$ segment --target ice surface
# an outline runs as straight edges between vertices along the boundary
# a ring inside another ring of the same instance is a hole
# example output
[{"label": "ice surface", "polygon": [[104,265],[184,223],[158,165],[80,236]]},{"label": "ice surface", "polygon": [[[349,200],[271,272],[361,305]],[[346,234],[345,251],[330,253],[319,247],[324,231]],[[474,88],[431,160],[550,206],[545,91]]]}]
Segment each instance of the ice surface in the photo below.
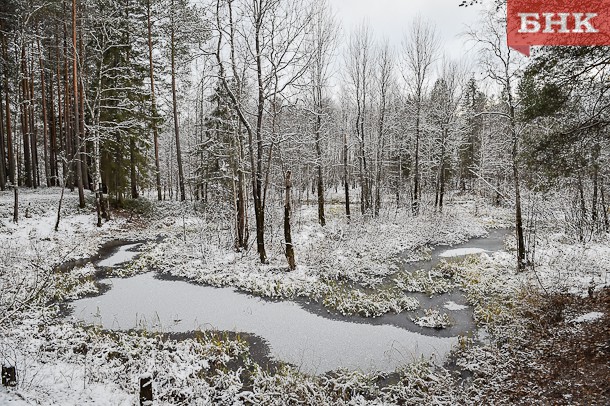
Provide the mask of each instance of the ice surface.
[{"label": "ice surface", "polygon": [[457,337],[443,338],[426,336],[389,325],[372,325],[333,320],[318,316],[305,310],[294,302],[271,302],[236,292],[230,288],[215,288],[178,281],[158,280],[151,272],[126,279],[111,279],[112,289],[102,296],[74,301],[74,318],[110,329],[145,328],[149,330],[183,332],[199,329],[214,329],[224,331],[248,332],[264,338],[270,347],[272,357],[293,364],[308,373],[322,373],[342,367],[350,369],[392,371],[403,364],[425,357],[433,356],[440,362],[457,341]]},{"label": "ice surface", "polygon": [[120,264],[131,261],[134,258],[140,253],[134,250],[142,244],[132,244],[124,245],[120,246],[118,251],[113,254],[109,257],[100,261],[97,265],[101,267],[113,267]]},{"label": "ice surface", "polygon": [[459,248],[446,250],[441,252],[438,256],[443,258],[456,257],[470,255],[478,254],[488,252],[486,249],[480,248],[472,247],[474,248]]},{"label": "ice surface", "polygon": [[457,311],[464,310],[468,308],[468,306],[458,304],[452,301],[447,301],[443,307],[448,310],[453,311]]}]

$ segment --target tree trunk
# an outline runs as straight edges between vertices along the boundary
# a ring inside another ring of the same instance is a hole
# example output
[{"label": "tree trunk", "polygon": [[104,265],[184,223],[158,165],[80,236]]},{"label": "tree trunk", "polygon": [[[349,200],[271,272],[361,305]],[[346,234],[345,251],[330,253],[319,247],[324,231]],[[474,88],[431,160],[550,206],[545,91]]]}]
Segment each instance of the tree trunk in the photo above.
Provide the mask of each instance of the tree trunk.
[{"label": "tree trunk", "polygon": [[[7,172],[6,159],[6,153],[5,155],[6,146],[4,128],[3,96],[3,84],[4,83],[0,82],[0,190],[4,191],[6,187]],[[5,72],[1,69],[4,67],[0,63],[0,72]]]},{"label": "tree trunk", "polygon": [[420,130],[420,105],[421,101],[418,101],[416,116],[415,137],[415,154],[414,171],[413,175],[414,179],[414,184],[412,202],[412,212],[415,216],[419,214],[420,203],[419,202],[420,189],[419,174],[419,152]]},{"label": "tree trunk", "polygon": [[149,71],[151,90],[151,113],[152,117],[151,121],[151,125],[153,133],[153,138],[155,161],[155,175],[157,194],[157,198],[160,202],[162,200],[160,171],[159,150],[158,139],[157,116],[157,109],[155,93],[154,68],[153,57],[152,34],[151,13],[150,0],[147,0],[146,7],[147,5],[147,30],[149,57]]},{"label": "tree trunk", "polygon": [[442,212],[443,206],[444,197],[445,189],[445,145],[448,135],[448,131],[445,127],[443,130],[443,135],[441,147],[440,158],[440,162],[439,185],[439,190],[438,203],[439,211]]},{"label": "tree trunk", "polygon": [[349,222],[351,218],[350,208],[349,187],[349,182],[348,159],[348,149],[347,136],[347,132],[344,132],[343,143],[343,158],[344,180],[345,200],[345,204],[346,216]]},{"label": "tree trunk", "polygon": [[584,187],[582,179],[582,176],[579,172],[578,177],[578,195],[580,206],[580,217],[578,220],[580,225],[579,229],[580,233],[580,241],[583,242],[585,238],[587,215],[586,202],[584,196]]},{"label": "tree trunk", "polygon": [[321,129],[321,109],[320,107],[316,113],[315,143],[317,160],[316,164],[317,168],[317,188],[318,216],[319,222],[321,226],[325,226],[326,222],[325,218],[324,199],[324,189],[323,176],[322,165],[321,140],[320,141],[321,135],[320,133]]},{"label": "tree trunk", "polygon": [[73,128],[72,119],[69,75],[68,50],[68,32],[67,23],[64,21],[64,28],[63,59],[64,63],[63,70],[63,97],[64,107],[63,112],[64,132],[62,149],[66,158],[63,161],[63,176],[67,176],[64,180],[64,184],[72,193],[74,190],[74,163],[72,146],[73,142]]},{"label": "tree trunk", "polygon": [[[80,123],[79,127],[81,131],[80,141],[80,158],[79,158],[82,181],[84,189],[92,190],[94,188],[89,181],[89,174],[87,156],[87,144],[86,139],[87,137],[85,123],[85,109],[84,102],[85,98],[84,89],[85,89],[83,76],[85,71],[81,71],[79,81],[79,103],[80,113],[79,115]],[[82,26],[79,35],[79,49],[81,66],[85,66],[85,59],[82,41]]]},{"label": "tree trunk", "polygon": [[33,55],[30,55],[30,67],[28,72],[29,76],[28,85],[29,83],[29,92],[28,97],[29,101],[29,112],[28,116],[30,121],[29,127],[31,132],[30,142],[31,141],[32,165],[33,185],[34,188],[40,186],[40,177],[38,153],[37,141],[38,139],[37,128],[35,120],[35,106],[34,85],[34,64]]},{"label": "tree trunk", "polygon": [[602,179],[600,190],[601,204],[601,209],[603,217],[604,227],[604,229],[607,233],[610,229],[610,223],[608,213],[608,211],[605,199],[605,195],[604,180]]},{"label": "tree trunk", "polygon": [[65,183],[66,179],[65,176],[61,178],[60,177],[61,187],[61,193],[59,201],[58,206],[56,221],[54,229],[57,233],[60,222],[61,216],[61,210],[64,196],[65,188]]},{"label": "tree trunk", "polygon": [[[6,137],[7,145],[8,173],[8,177],[12,185],[16,185],[16,172],[14,152],[13,139],[11,116],[9,92],[8,74],[3,74],[3,84],[5,100]],[[2,45],[3,61],[8,64],[6,37],[2,34]],[[6,66],[2,71],[7,72]]]},{"label": "tree trunk", "polygon": [[597,163],[594,164],[593,181],[593,186],[592,207],[592,211],[591,215],[592,225],[593,228],[597,228],[598,214],[598,167]]},{"label": "tree trunk", "polygon": [[58,184],[57,153],[57,126],[54,103],[54,85],[53,74],[51,71],[49,79],[49,105],[51,122],[50,125],[50,136],[49,155],[50,177],[50,186],[55,186]]},{"label": "tree trunk", "polygon": [[79,143],[81,142],[79,108],[79,100],[77,58],[77,37],[76,14],[76,0],[72,0],[72,35],[73,67],[73,90],[74,104],[73,108],[74,118],[74,139],[75,145],[73,159],[76,159],[76,177],[79,199],[79,207],[84,209],[85,203],[82,173],[81,169],[80,148]]},{"label": "tree trunk", "polygon": [[286,254],[289,270],[295,270],[296,266],[293,243],[292,244],[291,229],[290,221],[291,211],[291,189],[292,185],[291,180],[291,171],[287,171],[285,177],[285,193],[284,216],[284,231]]},{"label": "tree trunk", "polygon": [[517,271],[521,271],[525,269],[526,263],[526,254],[523,229],[520,190],[520,182],[517,159],[517,141],[515,138],[513,142],[512,159],[513,173],[515,185],[515,222],[517,245]]},{"label": "tree trunk", "polygon": [[131,196],[132,199],[137,199],[139,196],[137,185],[136,161],[136,150],[135,139],[133,135],[130,135],[130,174]]},{"label": "tree trunk", "polygon": [[238,169],[236,190],[236,221],[237,235],[236,248],[239,250],[247,248],[247,241],[246,218],[246,205],[244,189],[244,177],[242,169]]},{"label": "tree trunk", "polygon": [[42,54],[40,44],[40,40],[38,40],[39,64],[40,68],[41,86],[42,115],[43,123],[43,154],[45,170],[45,177],[47,186],[51,186],[51,169],[49,163],[49,156],[48,152],[49,148],[48,135],[48,122],[47,109],[46,90],[46,86],[44,66],[42,58]]},{"label": "tree trunk", "polygon": [[[173,107],[174,127],[176,147],[176,152],[179,180],[180,198],[181,202],[186,200],[185,191],[185,186],[183,169],[181,152],[179,132],[178,107],[177,104],[176,81],[175,56],[176,49],[175,36],[175,23],[173,14],[172,14],[170,27],[171,43],[170,45],[171,49],[171,77],[172,99]],[[174,11],[174,0],[172,0],[171,6]]]},{"label": "tree trunk", "polygon": [[[261,51],[261,21],[263,10],[258,10],[255,32],[255,49],[256,53],[255,57],[256,61],[258,91],[256,133],[256,144],[257,148],[256,159],[256,167],[252,167],[253,194],[256,217],[257,243],[257,249],[261,263],[267,263],[267,258],[264,239],[264,221],[265,217],[264,206],[264,202],[262,196],[262,179],[263,145],[262,130],[265,104],[263,76],[263,71]],[[253,159],[253,150],[251,149],[251,155]]]},{"label": "tree trunk", "polygon": [[15,184],[14,189],[14,201],[13,218],[13,222],[16,223],[18,222],[18,209],[19,205],[18,192],[18,188]]},{"label": "tree trunk", "polygon": [[25,175],[25,187],[33,187],[32,173],[31,152],[30,130],[29,125],[30,123],[28,115],[29,110],[28,106],[29,96],[28,98],[29,93],[27,79],[27,70],[25,45],[23,45],[21,49],[21,89],[22,99],[20,104],[21,108],[21,120],[23,144],[23,152]]},{"label": "tree trunk", "polygon": [[[65,143],[65,123],[64,116],[65,112],[62,108],[62,87],[61,64],[59,38],[59,34],[56,39],[56,75],[57,97],[57,134],[55,147],[56,179],[56,184],[58,185],[62,184],[59,175],[59,162],[58,155],[66,154],[64,149]],[[61,159],[62,173],[61,177],[65,177],[66,169],[65,159]],[[58,32],[59,28],[57,28]]]}]

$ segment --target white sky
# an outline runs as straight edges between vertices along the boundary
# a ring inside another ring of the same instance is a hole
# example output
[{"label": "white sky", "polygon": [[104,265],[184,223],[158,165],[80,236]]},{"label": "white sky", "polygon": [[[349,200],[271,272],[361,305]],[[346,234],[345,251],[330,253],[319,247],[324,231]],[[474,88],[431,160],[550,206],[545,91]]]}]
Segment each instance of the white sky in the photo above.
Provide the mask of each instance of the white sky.
[{"label": "white sky", "polygon": [[332,7],[346,34],[355,26],[359,25],[363,20],[367,21],[378,39],[387,38],[396,49],[400,47],[401,41],[410,22],[419,14],[435,24],[444,49],[452,58],[459,59],[465,50],[470,48],[463,38],[456,38],[457,35],[465,30],[465,24],[474,25],[483,6],[458,7],[462,0],[329,0]]}]

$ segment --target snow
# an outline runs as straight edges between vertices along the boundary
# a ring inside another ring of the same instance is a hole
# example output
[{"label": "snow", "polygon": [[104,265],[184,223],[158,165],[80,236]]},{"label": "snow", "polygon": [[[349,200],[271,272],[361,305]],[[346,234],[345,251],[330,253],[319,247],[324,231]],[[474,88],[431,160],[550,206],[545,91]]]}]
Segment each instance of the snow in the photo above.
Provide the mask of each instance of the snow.
[{"label": "snow", "polygon": [[[78,210],[76,193],[66,193],[59,230],[54,232],[59,188],[20,191],[21,210],[19,224],[12,223],[12,193],[0,191],[0,354],[17,367],[19,383],[18,388],[0,388],[0,404],[88,405],[131,405],[137,403],[138,376],[151,372],[158,406],[176,404],[183,396],[191,404],[289,403],[296,398],[315,404],[332,404],[345,393],[353,394],[351,404],[397,404],[409,399],[420,404],[461,403],[445,370],[431,368],[426,362],[409,364],[424,348],[410,353],[404,330],[397,332],[385,326],[369,326],[371,337],[395,337],[396,351],[381,355],[403,368],[400,382],[383,392],[374,387],[376,376],[348,370],[317,380],[288,367],[279,374],[248,364],[254,384],[246,390],[242,385],[239,368],[226,367],[248,357],[244,341],[206,337],[179,341],[161,339],[150,332],[139,334],[119,332],[108,335],[95,328],[85,328],[57,319],[58,309],[51,301],[80,298],[98,291],[95,264],[79,263],[74,269],[57,269],[57,264],[93,257],[102,244],[112,240],[151,241],[140,246],[141,255],[125,266],[112,268],[113,275],[132,276],[155,269],[199,283],[245,291],[263,297],[290,299],[301,296],[317,300],[329,297],[347,312],[367,311],[371,315],[405,305],[401,295],[379,295],[383,280],[397,271],[401,261],[415,261],[430,257],[430,248],[439,244],[453,245],[487,233],[487,229],[511,225],[512,211],[467,201],[449,203],[442,214],[427,212],[413,218],[407,209],[383,209],[379,219],[365,219],[356,214],[348,225],[340,205],[328,204],[327,227],[316,225],[316,207],[310,206],[295,209],[293,229],[298,269],[287,273],[284,256],[280,208],[269,205],[266,240],[270,264],[260,265],[251,233],[251,247],[243,252],[234,252],[230,221],[213,213],[192,210],[194,206],[172,202],[151,202],[155,213],[144,221],[129,222],[121,216],[97,229],[93,206]],[[490,347],[465,345],[458,364],[486,378],[499,379],[495,362],[501,351],[497,344],[512,342],[524,328],[514,316],[514,305],[524,290],[568,293],[586,296],[610,285],[610,236],[599,236],[583,244],[557,229],[537,231],[534,269],[518,274],[514,273],[514,237],[507,242],[506,252],[488,252],[456,262],[461,269],[443,286],[444,275],[424,274],[433,295],[458,285],[463,289],[478,325],[489,332]],[[337,328],[334,321],[325,319],[324,332],[319,334],[319,320],[296,323],[300,317],[267,327],[267,320],[276,317],[269,314],[257,329],[274,328],[273,334],[281,335],[291,324],[302,324],[310,330],[293,332],[304,340],[313,332],[346,348],[370,351],[364,345],[381,345],[363,340],[348,327]],[[249,297],[258,304],[241,309],[240,318],[248,321],[261,306],[293,312],[299,306],[289,302],[267,303]],[[179,311],[166,312],[160,327],[195,323]],[[185,307],[198,317],[219,305],[204,306],[195,295]],[[304,371],[327,368],[302,362],[307,350],[317,351],[317,344],[291,356]],[[336,296],[356,283],[375,293],[355,294]],[[587,313],[573,319],[573,323],[595,322],[605,314]],[[449,337],[433,350],[440,355],[454,342]],[[445,311],[459,311],[457,302],[440,302]],[[344,361],[332,361],[356,368],[348,353]],[[162,299],[164,294],[153,291],[146,300]],[[227,320],[212,321],[220,328],[238,328],[221,324]],[[131,321],[117,320],[122,327],[135,324]],[[185,295],[175,295],[167,300],[185,300]],[[30,218],[25,218],[25,207],[29,207]],[[138,255],[125,249],[122,255]],[[100,309],[105,323],[107,311]],[[460,347],[469,339],[460,338]],[[379,298],[378,309],[371,306]],[[149,321],[154,316],[141,313]],[[161,235],[162,242],[151,242]]]},{"label": "snow", "polygon": [[0,405],[19,406],[29,406],[30,404],[23,399],[16,393],[12,392],[8,392],[5,388],[0,386]]},{"label": "snow", "polygon": [[468,306],[458,304],[452,301],[449,301],[445,303],[443,307],[448,310],[453,311],[457,311],[464,310],[468,308]]},{"label": "snow", "polygon": [[547,236],[541,236],[537,242],[535,262],[536,266],[534,272],[530,273],[528,282],[548,292],[559,293],[568,293],[585,297],[589,295],[589,291],[595,291],[610,286],[610,233],[600,240],[583,243],[573,243],[555,234]]},{"label": "snow", "polygon": [[489,252],[484,249],[480,248],[459,248],[453,249],[446,250],[440,253],[439,256],[445,258],[457,257],[469,255],[474,255]]},{"label": "snow", "polygon": [[451,321],[449,317],[446,313],[440,313],[439,311],[430,309],[426,309],[424,316],[418,317],[412,319],[414,323],[421,327],[434,328],[438,329],[445,328],[451,325]]},{"label": "snow", "polygon": [[604,315],[604,313],[598,312],[589,312],[569,321],[572,323],[587,323],[595,321],[601,319]]}]

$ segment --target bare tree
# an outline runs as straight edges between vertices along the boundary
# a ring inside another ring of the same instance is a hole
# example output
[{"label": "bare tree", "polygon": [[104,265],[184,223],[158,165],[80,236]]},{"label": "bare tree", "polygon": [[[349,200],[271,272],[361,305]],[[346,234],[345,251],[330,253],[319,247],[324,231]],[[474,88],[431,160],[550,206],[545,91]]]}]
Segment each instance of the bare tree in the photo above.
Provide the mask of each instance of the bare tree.
[{"label": "bare tree", "polygon": [[520,62],[522,58],[507,46],[506,37],[505,21],[492,12],[489,12],[482,22],[480,30],[470,30],[467,35],[480,46],[480,62],[485,69],[488,78],[498,85],[501,90],[503,110],[489,112],[488,114],[498,115],[504,119],[510,141],[510,147],[511,165],[514,184],[515,226],[517,245],[517,270],[522,271],[526,265],[526,251],[524,237],[521,202],[519,164],[518,160],[519,154],[519,142],[525,126],[517,121],[516,113],[517,101],[514,94],[518,81],[520,70]]},{"label": "bare tree", "polygon": [[364,215],[371,207],[371,190],[369,168],[367,160],[367,149],[368,117],[370,101],[370,93],[373,62],[373,39],[369,26],[363,23],[349,36],[346,60],[347,74],[356,108],[354,127],[358,144],[358,154],[359,176],[361,188],[361,211]]},{"label": "bare tree", "polygon": [[463,71],[457,63],[449,60],[445,57],[442,62],[439,76],[431,92],[429,113],[434,135],[433,140],[433,148],[437,156],[437,166],[435,194],[435,207],[442,211],[443,207],[447,174],[449,159],[457,149],[456,141],[459,129],[458,115],[464,83]]},{"label": "bare tree", "polygon": [[322,148],[324,105],[325,93],[328,85],[330,64],[333,50],[336,45],[337,33],[337,25],[334,18],[331,14],[327,0],[317,0],[314,6],[314,12],[310,29],[312,58],[310,66],[311,86],[313,105],[313,128],[316,156],[317,187],[318,221],[323,227],[326,223],[324,205],[324,185],[322,161]]},{"label": "bare tree", "polygon": [[419,214],[421,192],[420,185],[420,146],[422,131],[422,108],[433,65],[438,58],[439,42],[435,28],[431,23],[418,16],[413,21],[403,41],[403,59],[405,67],[403,76],[412,95],[414,106],[415,132],[412,209],[414,215]]},{"label": "bare tree", "polygon": [[[217,38],[215,54],[219,68],[220,79],[232,102],[232,106],[235,110],[248,135],[248,152],[250,159],[252,184],[257,236],[257,250],[262,264],[267,262],[264,237],[265,231],[265,206],[271,159],[273,153],[274,141],[269,139],[269,113],[268,108],[275,104],[271,101],[280,96],[305,74],[309,61],[305,52],[305,32],[309,24],[311,15],[303,1],[271,0],[216,0],[216,30]],[[238,71],[238,57],[251,75],[246,79],[251,79],[256,85],[252,99],[239,98],[230,84],[228,73]],[[228,29],[227,20],[233,22]],[[265,141],[271,141],[268,146]],[[228,63],[230,72],[226,67]]]},{"label": "bare tree", "polygon": [[389,44],[386,40],[380,48],[377,60],[377,70],[378,94],[377,141],[376,168],[375,183],[374,215],[378,216],[382,201],[381,196],[384,157],[386,146],[387,128],[388,126],[386,122],[388,111],[389,95],[390,89],[393,79],[393,56],[389,48]]}]

